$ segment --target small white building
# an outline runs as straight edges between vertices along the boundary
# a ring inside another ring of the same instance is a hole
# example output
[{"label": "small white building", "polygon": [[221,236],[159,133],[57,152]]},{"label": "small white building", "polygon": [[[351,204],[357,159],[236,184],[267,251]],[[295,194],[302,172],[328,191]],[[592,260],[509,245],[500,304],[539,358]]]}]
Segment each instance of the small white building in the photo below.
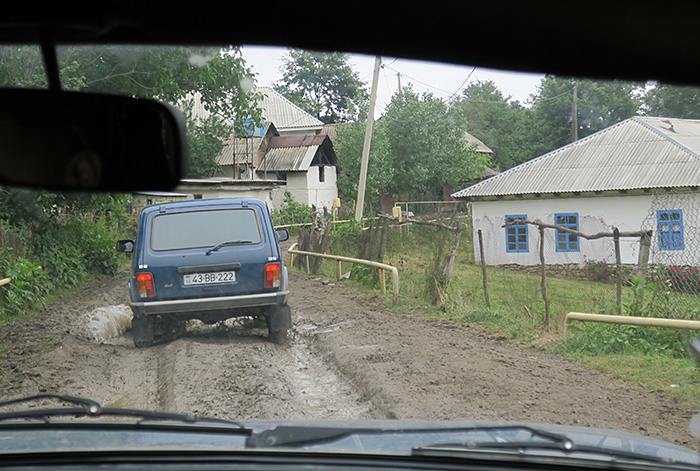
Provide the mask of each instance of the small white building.
[{"label": "small white building", "polygon": [[[250,196],[254,194],[268,202],[272,209],[281,209],[286,191],[290,193],[295,201],[320,209],[324,207],[331,209],[333,200],[338,194],[336,180],[340,165],[331,140],[323,131],[324,124],[272,89],[263,87],[257,89],[264,97],[260,104],[264,123],[245,137],[231,136],[217,158],[218,169],[210,179],[187,180],[177,189],[206,197]],[[205,117],[209,115],[195,95],[193,109],[195,115]]]},{"label": "small white building", "polygon": [[[505,227],[506,222],[521,218],[562,226],[588,234],[612,231],[613,226],[622,231],[653,230],[651,263],[700,266],[700,120],[634,117],[578,141],[520,165],[458,192],[452,197],[472,201],[474,237],[481,229],[484,242],[484,257],[487,265],[539,265],[539,229],[531,225],[516,225]],[[587,240],[566,232],[547,229],[545,233],[545,258],[548,264],[582,264],[585,260],[614,261],[614,251],[611,239]],[[622,263],[635,265],[638,259],[639,239],[623,239],[621,246]],[[475,258],[480,261],[480,252],[475,242]]]}]

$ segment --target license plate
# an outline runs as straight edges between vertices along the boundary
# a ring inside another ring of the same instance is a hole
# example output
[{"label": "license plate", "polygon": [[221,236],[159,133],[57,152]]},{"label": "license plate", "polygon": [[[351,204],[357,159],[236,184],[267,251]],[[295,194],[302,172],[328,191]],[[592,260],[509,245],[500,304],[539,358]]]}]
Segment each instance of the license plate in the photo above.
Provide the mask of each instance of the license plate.
[{"label": "license plate", "polygon": [[184,285],[194,285],[207,284],[236,282],[236,276],[235,271],[228,271],[226,272],[202,273],[197,273],[184,275]]}]

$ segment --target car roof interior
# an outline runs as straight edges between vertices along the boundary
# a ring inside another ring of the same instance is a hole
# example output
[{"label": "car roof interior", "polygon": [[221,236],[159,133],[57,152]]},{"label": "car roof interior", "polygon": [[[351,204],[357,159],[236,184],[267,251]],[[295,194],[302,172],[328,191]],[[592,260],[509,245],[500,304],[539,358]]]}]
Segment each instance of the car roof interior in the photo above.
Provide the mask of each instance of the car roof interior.
[{"label": "car roof interior", "polygon": [[447,62],[493,68],[539,72],[592,78],[651,79],[680,84],[700,84],[700,41],[694,40],[700,14],[700,2],[675,0],[664,2],[621,0],[594,0],[586,2],[505,0],[470,2],[399,3],[387,0],[348,2],[270,0],[256,4],[243,4],[237,1],[217,2],[203,0],[194,5],[123,1],[88,6],[84,2],[18,6],[18,10],[4,12],[0,25],[0,41],[20,43],[106,43],[161,44],[248,44],[271,45],[372,54]]}]

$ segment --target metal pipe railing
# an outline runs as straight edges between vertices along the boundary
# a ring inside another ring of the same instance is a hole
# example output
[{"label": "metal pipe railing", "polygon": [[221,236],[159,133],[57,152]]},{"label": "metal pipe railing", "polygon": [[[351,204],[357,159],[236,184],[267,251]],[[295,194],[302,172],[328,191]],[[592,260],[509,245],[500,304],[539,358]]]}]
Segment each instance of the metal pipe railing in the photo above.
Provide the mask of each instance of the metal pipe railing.
[{"label": "metal pipe railing", "polygon": [[660,327],[691,330],[700,330],[700,321],[676,319],[627,316],[569,312],[565,318],[565,328],[564,337],[566,338],[568,328],[572,321],[579,321],[603,323],[608,323],[628,325]]},{"label": "metal pipe railing", "polygon": [[393,305],[397,305],[399,290],[399,274],[397,268],[390,265],[372,261],[343,256],[302,251],[296,249],[298,243],[294,243],[288,250],[290,257],[290,265],[293,265],[294,255],[302,255],[306,256],[306,267],[309,272],[309,257],[313,256],[326,259],[336,260],[337,264],[337,277],[340,281],[342,270],[342,261],[364,265],[380,269],[379,275],[381,293],[386,294],[386,284],[384,271],[390,271],[392,275],[393,301]]}]

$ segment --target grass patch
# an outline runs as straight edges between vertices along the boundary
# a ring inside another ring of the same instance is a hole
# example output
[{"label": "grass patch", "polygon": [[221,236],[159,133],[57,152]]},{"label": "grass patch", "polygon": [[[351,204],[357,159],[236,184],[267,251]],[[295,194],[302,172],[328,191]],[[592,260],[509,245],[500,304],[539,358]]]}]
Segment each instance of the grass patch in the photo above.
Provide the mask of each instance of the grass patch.
[{"label": "grass patch", "polygon": [[[444,306],[432,306],[426,292],[428,274],[435,262],[437,229],[413,226],[402,230],[392,229],[389,235],[385,262],[398,267],[400,274],[400,296],[397,310],[422,312],[426,317],[450,319],[467,323],[476,323],[487,332],[504,337],[518,344],[546,349],[579,361],[591,368],[602,370],[611,376],[653,391],[671,395],[695,407],[700,407],[700,371],[687,346],[692,333],[668,329],[601,324],[577,323],[569,329],[569,339],[563,339],[565,314],[572,311],[610,314],[616,309],[616,288],[612,284],[547,277],[547,290],[551,303],[550,328],[544,329],[545,310],[539,276],[495,268],[488,269],[490,299],[492,308],[488,310],[484,297],[481,267],[474,264],[473,246],[471,231],[465,230]],[[340,241],[333,244],[334,253],[356,257],[362,238],[361,233],[346,232]],[[675,304],[679,301],[700,305],[698,297],[684,293],[665,293],[656,301]],[[353,284],[374,295],[378,295],[378,284],[375,279],[365,276],[344,283]],[[335,263],[323,262],[321,276],[335,280]],[[653,308],[646,306],[643,315],[653,315],[664,312],[664,306]],[[628,303],[634,289],[626,286],[623,290],[623,304]],[[386,305],[391,306],[391,282],[387,276]],[[684,317],[700,319],[697,311],[686,311]],[[350,271],[350,266],[344,263],[342,271]]]}]

